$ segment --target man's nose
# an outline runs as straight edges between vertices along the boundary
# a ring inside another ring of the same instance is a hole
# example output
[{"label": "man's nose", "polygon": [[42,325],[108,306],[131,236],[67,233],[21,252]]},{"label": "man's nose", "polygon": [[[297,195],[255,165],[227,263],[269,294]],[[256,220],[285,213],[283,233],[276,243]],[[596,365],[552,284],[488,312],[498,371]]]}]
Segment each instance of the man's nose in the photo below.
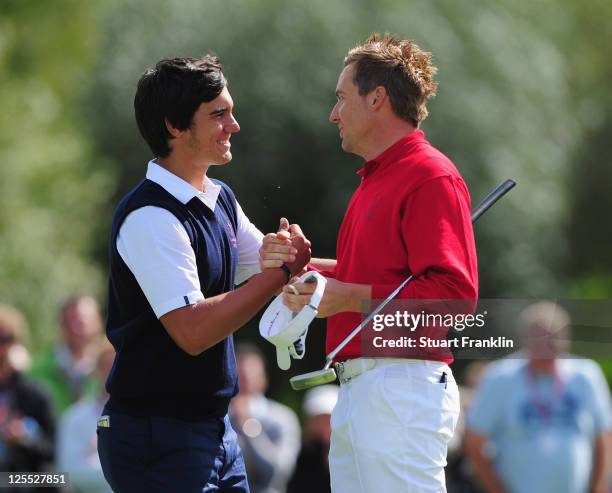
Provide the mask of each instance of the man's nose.
[{"label": "man's nose", "polygon": [[229,133],[235,133],[240,131],[240,126],[233,114],[230,118],[230,120],[226,126],[226,131]]},{"label": "man's nose", "polygon": [[332,109],[330,114],[329,116],[329,120],[330,122],[335,124],[339,122],[339,120],[337,108],[337,103]]}]

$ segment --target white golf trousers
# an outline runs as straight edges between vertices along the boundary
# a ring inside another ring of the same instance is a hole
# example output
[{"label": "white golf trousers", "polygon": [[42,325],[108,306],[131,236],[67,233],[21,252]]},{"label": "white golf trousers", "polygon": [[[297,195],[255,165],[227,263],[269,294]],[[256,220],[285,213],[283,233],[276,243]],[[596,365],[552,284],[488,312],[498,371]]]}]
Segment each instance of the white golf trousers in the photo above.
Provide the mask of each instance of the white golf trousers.
[{"label": "white golf trousers", "polygon": [[444,469],[446,464],[447,444],[454,432],[459,416],[459,392],[450,368],[443,362],[406,360],[406,363],[378,366],[357,376],[341,386],[338,401],[331,418],[332,433],[329,459],[331,478],[332,493],[446,493]]}]

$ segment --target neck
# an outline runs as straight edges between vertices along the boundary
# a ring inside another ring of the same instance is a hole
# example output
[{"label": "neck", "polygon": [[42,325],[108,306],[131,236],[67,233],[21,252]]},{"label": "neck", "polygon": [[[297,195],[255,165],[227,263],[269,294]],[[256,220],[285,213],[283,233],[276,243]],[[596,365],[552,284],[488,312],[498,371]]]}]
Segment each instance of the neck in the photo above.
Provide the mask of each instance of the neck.
[{"label": "neck", "polygon": [[375,158],[398,141],[417,129],[411,124],[396,117],[394,122],[385,121],[375,126],[370,139],[371,145],[369,145],[367,150],[363,153],[362,157],[367,161],[371,160]]},{"label": "neck", "polygon": [[553,374],[555,370],[555,359],[529,359],[529,369],[534,375],[543,376]]},{"label": "neck", "polygon": [[168,171],[174,174],[188,183],[200,191],[204,191],[204,181],[209,165],[196,162],[191,156],[185,155],[179,155],[178,150],[172,152],[168,157],[156,159],[157,163]]},{"label": "neck", "polygon": [[74,360],[79,361],[85,356],[86,352],[87,346],[77,343],[77,344],[66,341],[66,345]]}]

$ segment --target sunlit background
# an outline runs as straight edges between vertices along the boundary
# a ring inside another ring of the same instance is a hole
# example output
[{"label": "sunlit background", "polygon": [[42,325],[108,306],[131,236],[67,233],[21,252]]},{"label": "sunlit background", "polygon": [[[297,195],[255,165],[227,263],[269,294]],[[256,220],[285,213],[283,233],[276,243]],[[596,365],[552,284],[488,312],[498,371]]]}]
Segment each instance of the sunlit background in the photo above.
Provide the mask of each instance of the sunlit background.
[{"label": "sunlit background", "polygon": [[[52,0],[1,0],[0,13],[0,300],[24,310],[30,323],[32,351],[48,346],[57,336],[56,312],[60,301],[75,293],[91,293],[105,303],[107,238],[114,204],[143,177],[150,153],[137,132],[131,103],[140,73],[163,57],[217,53],[223,62],[242,131],[233,138],[233,162],[209,174],[230,183],[250,219],[264,232],[274,231],[282,214],[301,225],[312,241],[315,256],[334,256],[336,234],[350,195],[358,183],[359,158],[341,152],[336,128],[327,121],[345,52],[374,31],[388,31],[412,39],[434,54],[440,87],[423,127],[430,141],[452,158],[468,183],[474,203],[505,178],[514,178],[520,185],[476,225],[482,297],[609,298],[612,290],[612,221],[608,218],[612,202],[612,66],[608,47],[612,44],[612,3],[604,0],[469,1],[369,1],[191,0]],[[322,361],[322,323],[311,329],[312,352],[296,371],[314,368]],[[285,394],[286,378],[275,372],[272,387]],[[251,323],[238,337],[256,338],[256,323]]]}]

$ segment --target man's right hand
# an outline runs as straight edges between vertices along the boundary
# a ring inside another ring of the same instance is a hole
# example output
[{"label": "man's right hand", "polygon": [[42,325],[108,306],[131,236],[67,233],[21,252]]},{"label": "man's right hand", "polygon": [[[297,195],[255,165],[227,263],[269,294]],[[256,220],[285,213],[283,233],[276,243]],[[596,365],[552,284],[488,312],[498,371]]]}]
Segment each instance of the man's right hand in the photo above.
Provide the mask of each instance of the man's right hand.
[{"label": "man's right hand", "polygon": [[294,261],[285,261],[285,263],[290,270],[293,276],[300,275],[311,259],[311,243],[304,235],[299,225],[295,224],[291,224],[289,228],[291,242],[293,247],[297,250]]},{"label": "man's right hand", "polygon": [[305,237],[299,225],[293,224],[291,226],[286,218],[281,218],[278,233],[268,233],[263,239],[262,245],[259,252],[260,258],[260,267],[262,271],[271,268],[279,268],[285,263],[290,270],[292,275],[299,275],[310,260],[311,254],[310,248],[311,244]]}]

